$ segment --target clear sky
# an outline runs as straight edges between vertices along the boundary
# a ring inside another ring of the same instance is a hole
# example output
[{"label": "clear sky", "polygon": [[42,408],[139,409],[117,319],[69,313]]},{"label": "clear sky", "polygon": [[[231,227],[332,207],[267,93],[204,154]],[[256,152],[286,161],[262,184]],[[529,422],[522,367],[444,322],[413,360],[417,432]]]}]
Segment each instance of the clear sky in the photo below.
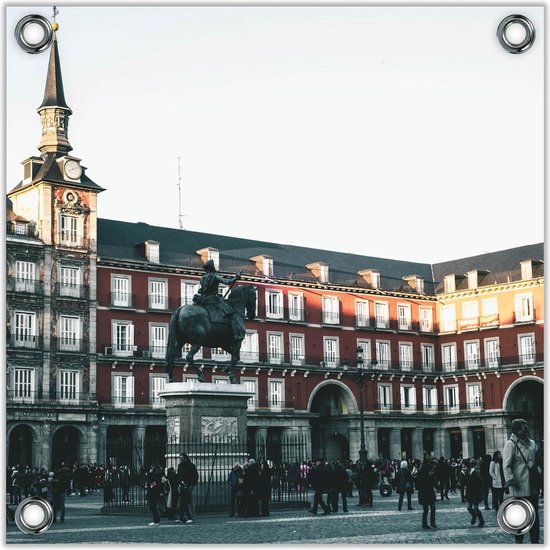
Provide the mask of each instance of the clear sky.
[{"label": "clear sky", "polygon": [[[538,242],[544,239],[544,51],[543,7],[282,7],[175,7],[60,7],[58,37],[66,100],[73,111],[68,136],[89,177],[107,190],[99,196],[98,217],[178,227],[177,159],[180,155],[185,229],[392,258],[432,263]],[[34,8],[18,6],[6,9],[7,190],[21,181],[21,161],[37,152],[41,126],[36,112],[43,95],[49,52],[30,56],[19,49],[12,34],[17,20],[31,12],[51,16],[51,8],[44,5]],[[527,53],[513,56],[502,49],[495,36],[500,19],[516,11],[532,18],[539,38]]]}]

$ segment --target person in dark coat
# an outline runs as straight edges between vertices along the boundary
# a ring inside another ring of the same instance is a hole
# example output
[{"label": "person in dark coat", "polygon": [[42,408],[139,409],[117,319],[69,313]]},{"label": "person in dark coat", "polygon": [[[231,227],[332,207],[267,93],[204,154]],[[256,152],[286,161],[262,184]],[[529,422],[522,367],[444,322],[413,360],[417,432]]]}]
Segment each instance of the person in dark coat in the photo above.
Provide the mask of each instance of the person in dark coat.
[{"label": "person in dark coat", "polygon": [[258,494],[260,504],[261,516],[269,516],[269,503],[271,496],[271,481],[272,471],[267,460],[263,460],[260,462],[259,471]]},{"label": "person in dark coat", "polygon": [[122,498],[123,502],[130,502],[130,498],[129,494],[131,485],[131,476],[129,466],[123,465],[120,472],[119,476],[119,480],[120,486],[122,493]]},{"label": "person in dark coat", "polygon": [[250,458],[244,467],[243,483],[244,515],[250,517],[255,517],[259,516],[259,479],[260,475],[258,466],[254,459]]},{"label": "person in dark coat", "polygon": [[484,526],[485,522],[481,512],[479,509],[479,503],[483,501],[484,490],[483,481],[479,471],[479,465],[476,459],[471,459],[470,465],[466,479],[466,498],[468,511],[472,517],[471,521],[471,525],[474,525],[479,517],[479,526],[480,528]]},{"label": "person in dark coat", "polygon": [[374,464],[372,460],[367,460],[363,472],[363,478],[365,501],[364,507],[373,507],[373,489],[377,480],[377,472]]},{"label": "person in dark coat", "polygon": [[329,508],[329,511],[336,512],[338,511],[339,483],[339,476],[334,464],[328,462],[325,467],[327,474],[327,485],[326,489],[327,495],[327,504]]},{"label": "person in dark coat", "polygon": [[54,470],[54,476],[52,482],[52,502],[54,515],[53,522],[57,522],[57,513],[60,512],[60,522],[64,522],[65,518],[65,499],[69,480],[66,472],[61,467]]},{"label": "person in dark coat", "polygon": [[490,510],[488,499],[489,499],[489,492],[492,486],[491,479],[490,471],[491,455],[484,455],[480,460],[479,468],[479,472],[481,476],[483,483],[483,499],[485,510]]},{"label": "person in dark coat", "polygon": [[[435,466],[429,459],[425,459],[418,473],[416,480],[416,486],[418,493],[418,502],[423,507],[422,522],[422,527],[426,529],[432,528],[436,528],[435,518],[436,508],[436,491],[437,479],[435,471]],[[430,511],[430,526],[428,524],[427,518]]]},{"label": "person in dark coat", "polygon": [[344,464],[337,460],[333,465],[334,473],[334,491],[333,502],[334,506],[332,507],[334,512],[338,512],[338,503],[339,495],[341,495],[342,501],[342,509],[344,513],[348,513],[347,497],[349,489],[348,486],[348,481],[349,477]]},{"label": "person in dark coat", "polygon": [[174,467],[169,467],[167,471],[166,481],[165,485],[166,493],[166,511],[167,519],[172,520],[176,520],[175,515],[179,499],[178,482],[177,474]]},{"label": "person in dark coat", "polygon": [[234,517],[236,511],[238,516],[243,516],[243,488],[242,490],[244,472],[240,464],[236,462],[228,476],[227,480],[230,487],[230,516]]},{"label": "person in dark coat", "polygon": [[178,487],[180,506],[180,517],[179,522],[188,523],[194,523],[194,489],[198,482],[199,476],[197,469],[187,454],[183,452],[180,455],[180,462],[177,469]]},{"label": "person in dark coat", "polygon": [[436,469],[436,476],[439,483],[440,498],[442,502],[444,499],[449,500],[448,493],[450,485],[450,472],[449,467],[444,457],[440,457]]},{"label": "person in dark coat", "polygon": [[460,467],[460,471],[458,475],[458,481],[460,489],[461,497],[461,501],[462,503],[466,502],[465,491],[466,493],[466,487],[468,472],[468,461],[463,460]]},{"label": "person in dark coat", "polygon": [[403,460],[400,465],[400,468],[396,475],[396,490],[399,495],[398,506],[398,511],[401,511],[404,497],[406,494],[407,498],[407,509],[412,511],[411,501],[411,497],[413,490],[413,480],[412,475],[408,467],[407,461]]},{"label": "person in dark coat", "polygon": [[314,515],[317,515],[319,505],[323,510],[323,515],[329,515],[329,509],[323,498],[323,493],[327,491],[328,487],[328,481],[327,471],[323,461],[317,461],[314,468],[311,469],[309,473],[309,482],[314,490],[314,496],[313,507],[308,512]]},{"label": "person in dark coat", "polygon": [[146,483],[148,504],[154,520],[148,524],[151,526],[160,525],[160,516],[158,508],[158,505],[160,501],[163,488],[162,483],[163,472],[161,467],[157,464],[151,465],[151,467],[147,476]]}]

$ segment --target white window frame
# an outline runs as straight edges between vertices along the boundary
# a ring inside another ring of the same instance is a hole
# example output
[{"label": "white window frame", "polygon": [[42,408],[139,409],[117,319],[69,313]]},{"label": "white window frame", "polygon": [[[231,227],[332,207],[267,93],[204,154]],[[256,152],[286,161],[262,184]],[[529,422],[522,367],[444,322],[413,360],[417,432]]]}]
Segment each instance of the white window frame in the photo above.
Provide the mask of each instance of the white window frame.
[{"label": "white window frame", "polygon": [[198,293],[198,290],[200,286],[200,282],[194,281],[182,280],[180,284],[181,306],[193,304],[193,299],[194,295]]},{"label": "white window frame", "polygon": [[[150,278],[148,280],[148,287],[149,309],[160,310],[168,310],[168,279]],[[154,288],[158,286],[158,288]]]},{"label": "white window frame", "polygon": [[19,402],[32,403],[35,401],[36,393],[36,369],[32,368],[22,367],[17,366],[11,369],[11,385],[13,400]]},{"label": "white window frame", "polygon": [[414,368],[413,342],[399,342],[399,353],[400,369],[403,371],[412,371]]},{"label": "white window frame", "polygon": [[59,269],[59,292],[61,296],[80,297],[81,275],[81,269],[78,267],[66,265],[61,265]]},{"label": "white window frame", "polygon": [[34,292],[36,287],[36,263],[20,260],[16,260],[15,265],[15,291],[20,292]]},{"label": "white window frame", "polygon": [[149,381],[149,395],[151,406],[156,409],[161,408],[165,408],[166,403],[165,398],[159,397],[159,393],[165,389],[166,384],[168,381],[168,376],[161,374],[150,374]]},{"label": "white window frame", "polygon": [[[134,351],[134,326],[132,321],[122,320],[112,320],[112,344],[113,354],[117,356],[132,356]],[[119,335],[122,336],[123,329],[118,327],[127,327],[123,330],[127,333],[123,337],[119,342]],[[122,339],[126,341],[122,343]]]},{"label": "white window frame", "polygon": [[426,414],[436,414],[438,411],[437,388],[438,387],[434,386],[427,385],[423,387],[423,412]]},{"label": "white window frame", "polygon": [[489,338],[484,340],[484,344],[485,366],[488,368],[498,368],[500,361],[500,348],[499,337]]},{"label": "white window frame", "polygon": [[227,362],[231,360],[231,354],[222,349],[223,348],[217,347],[219,348],[210,348],[211,350],[211,358],[213,361],[222,362]]},{"label": "white window frame", "polygon": [[213,375],[212,378],[212,383],[217,384],[229,384],[229,380],[227,375],[223,375],[219,376]]},{"label": "white window frame", "polygon": [[479,316],[479,309],[477,301],[462,302],[462,318],[470,320],[477,319]]},{"label": "white window frame", "polygon": [[528,322],[534,320],[534,314],[533,293],[523,293],[515,295],[515,302],[516,322]]},{"label": "white window frame", "polygon": [[[400,396],[401,412],[406,414],[416,412],[417,408],[416,389],[414,385],[410,384],[400,384]],[[408,405],[406,403],[406,396],[410,397]]]},{"label": "white window frame", "polygon": [[[452,413],[456,413],[460,411],[459,388],[457,384],[447,385],[443,386],[444,394],[444,402],[446,409],[446,411]],[[450,402],[453,401],[449,399],[449,390],[453,391],[454,398],[454,402]]]},{"label": "white window frame", "polygon": [[[289,344],[290,362],[292,366],[303,366],[305,363],[305,334],[289,333]],[[296,345],[297,342],[300,342],[299,346]]]},{"label": "white window frame", "polygon": [[[82,221],[80,216],[77,216],[61,213],[59,220],[59,235],[60,243],[66,245],[78,245],[80,236],[82,235],[81,227]],[[68,228],[66,222],[70,222]]]},{"label": "white window frame", "polygon": [[[480,381],[476,383],[470,383],[466,384],[467,406],[469,411],[473,412],[482,410],[482,385]],[[473,389],[478,388],[477,395],[473,395]]]},{"label": "white window frame", "polygon": [[328,283],[329,281],[329,266],[327,265],[319,265],[319,281],[322,283]]},{"label": "white window frame", "polygon": [[111,274],[111,291],[112,299],[111,301],[112,307],[132,307],[132,279],[131,275]]},{"label": "white window frame", "polygon": [[355,324],[357,328],[370,327],[369,304],[368,300],[360,299],[356,299],[355,304]]},{"label": "white window frame", "polygon": [[273,319],[284,319],[284,296],[282,291],[278,290],[270,289],[266,289],[265,294],[265,304],[266,318]]},{"label": "white window frame", "polygon": [[433,372],[435,369],[435,348],[433,344],[421,343],[421,352],[422,370],[425,372]]},{"label": "white window frame", "polygon": [[156,264],[160,263],[160,243],[151,241],[145,241],[145,250],[147,261],[151,263],[156,263]]},{"label": "white window frame", "polygon": [[378,399],[378,406],[379,410],[383,413],[390,413],[392,409],[392,384],[380,384],[379,382],[377,391]]},{"label": "white window frame", "polygon": [[[518,334],[517,338],[518,346],[518,357],[520,365],[532,365],[536,364],[536,346],[535,333],[529,333],[525,334]],[[530,339],[530,344],[527,343]]]},{"label": "white window frame", "polygon": [[149,323],[149,350],[153,358],[163,359],[166,355],[166,352],[169,328],[167,323]]},{"label": "white window frame", "polygon": [[266,333],[266,341],[268,357],[268,363],[271,364],[279,365],[284,363],[284,340],[283,333],[279,332],[272,332],[270,331]]},{"label": "white window frame", "polygon": [[[36,348],[38,344],[37,323],[37,316],[36,312],[16,310],[13,314],[13,331],[14,345],[17,347]],[[22,323],[19,321],[25,321]]]},{"label": "white window frame", "polygon": [[375,311],[375,325],[377,329],[388,329],[390,324],[389,307],[389,302],[384,302],[376,301],[374,305]]},{"label": "white window frame", "polygon": [[80,351],[81,337],[81,330],[82,322],[80,317],[67,315],[59,315],[58,328],[59,350],[64,351]]},{"label": "white window frame", "polygon": [[339,324],[340,320],[340,302],[338,297],[332,296],[322,296],[322,314],[323,324]]},{"label": "white window frame", "polygon": [[457,346],[456,342],[449,342],[447,343],[441,344],[441,351],[443,371],[446,372],[453,372],[457,370]]},{"label": "white window frame", "polygon": [[454,304],[450,304],[446,305],[442,305],[440,309],[441,319],[441,332],[452,332],[456,331],[457,327],[456,322],[456,308]]},{"label": "white window frame", "polygon": [[464,342],[464,354],[465,370],[477,370],[481,367],[480,348],[480,340],[468,340]]},{"label": "white window frame", "polygon": [[377,368],[384,370],[388,370],[391,366],[391,342],[386,340],[376,340],[375,347],[376,345],[376,354]]},{"label": "white window frame", "polygon": [[246,387],[247,391],[254,392],[254,396],[248,399],[247,404],[247,410],[252,411],[250,410],[255,410],[257,404],[259,399],[258,396],[258,379],[250,377],[241,377],[239,382]]},{"label": "white window frame", "polygon": [[65,404],[78,404],[81,390],[80,381],[80,371],[73,369],[58,369],[58,376],[57,386],[58,396],[58,402]]},{"label": "white window frame", "polygon": [[289,321],[294,321],[303,322],[305,318],[304,315],[304,297],[303,293],[289,292],[288,295]]},{"label": "white window frame", "polygon": [[420,330],[422,332],[433,332],[433,308],[421,307],[419,308]]},{"label": "white window frame", "polygon": [[412,329],[412,325],[411,308],[410,304],[398,303],[397,305],[398,327],[399,330],[409,331]]},{"label": "white window frame", "polygon": [[[135,403],[135,381],[132,373],[120,373],[112,373],[112,397],[114,408],[133,408]],[[125,384],[122,383],[122,379],[125,379]]]},{"label": "white window frame", "polygon": [[339,337],[329,336],[323,336],[323,362],[326,368],[335,368],[339,366],[340,362]]},{"label": "white window frame", "polygon": [[241,361],[244,363],[254,363],[259,362],[259,336],[257,331],[253,330],[246,330],[245,337],[242,342],[240,354]]},{"label": "white window frame", "polygon": [[[284,383],[284,379],[278,379],[268,378],[268,399],[269,409],[274,412],[278,412],[282,410],[284,401],[285,391]],[[277,387],[281,391],[274,392],[272,390]]]},{"label": "white window frame", "polygon": [[488,298],[482,299],[482,316],[487,317],[493,315],[498,315],[498,300],[495,296],[494,298]]},{"label": "white window frame", "polygon": [[370,368],[372,364],[371,339],[367,339],[359,338],[356,342],[356,348],[361,347],[363,351],[363,363],[365,368]]}]

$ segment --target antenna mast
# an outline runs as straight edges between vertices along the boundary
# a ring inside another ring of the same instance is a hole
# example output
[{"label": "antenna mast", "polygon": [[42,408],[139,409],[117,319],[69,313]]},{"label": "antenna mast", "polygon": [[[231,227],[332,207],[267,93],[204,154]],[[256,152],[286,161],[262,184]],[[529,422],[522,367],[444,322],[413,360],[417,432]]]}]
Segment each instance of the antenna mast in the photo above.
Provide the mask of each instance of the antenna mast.
[{"label": "antenna mast", "polygon": [[182,202],[181,191],[181,180],[182,182],[181,173],[181,167],[180,160],[181,160],[180,156],[177,157],[178,165],[178,185],[177,183],[178,191],[178,195],[179,215],[178,219],[179,223],[179,229],[184,229],[183,224]]}]

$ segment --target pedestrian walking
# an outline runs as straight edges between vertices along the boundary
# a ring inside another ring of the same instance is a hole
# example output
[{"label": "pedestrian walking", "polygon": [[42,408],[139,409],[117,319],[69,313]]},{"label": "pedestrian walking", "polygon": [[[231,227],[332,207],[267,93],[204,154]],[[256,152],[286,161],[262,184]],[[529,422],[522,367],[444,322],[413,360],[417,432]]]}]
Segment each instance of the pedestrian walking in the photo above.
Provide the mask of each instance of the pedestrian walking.
[{"label": "pedestrian walking", "polygon": [[458,478],[459,488],[460,486],[461,502],[466,503],[466,499],[465,495],[468,471],[468,461],[464,460],[461,463],[460,470]]},{"label": "pedestrian walking", "polygon": [[440,500],[443,501],[444,499],[449,500],[448,493],[450,485],[450,471],[447,463],[444,457],[440,456],[436,469],[436,476],[438,480],[440,496]]},{"label": "pedestrian walking", "polygon": [[151,467],[147,475],[146,487],[147,491],[147,498],[152,515],[153,521],[149,523],[149,526],[155,526],[160,524],[160,514],[158,508],[163,490],[162,483],[163,471],[159,464],[153,464]]},{"label": "pedestrian walking", "polygon": [[323,461],[317,461],[314,468],[309,471],[309,482],[314,491],[313,507],[307,511],[313,515],[317,515],[319,505],[323,511],[323,515],[329,515],[329,509],[323,498],[323,493],[327,491],[328,486],[327,471]]},{"label": "pedestrian walking", "polygon": [[19,465],[16,465],[13,470],[11,476],[10,499],[10,504],[17,505],[21,502],[24,483],[25,475]]},{"label": "pedestrian walking", "polygon": [[234,517],[236,512],[238,517],[243,515],[243,481],[244,473],[241,465],[237,462],[235,462],[227,480],[230,487],[230,516]]},{"label": "pedestrian walking", "polygon": [[400,465],[400,469],[396,475],[396,490],[399,495],[398,506],[398,511],[401,511],[405,494],[407,498],[407,509],[412,511],[411,498],[413,491],[413,480],[411,472],[408,467],[407,461],[403,460]]},{"label": "pedestrian walking", "polygon": [[66,472],[65,473],[61,467],[56,469],[55,468],[52,484],[52,494],[53,518],[53,522],[57,522],[57,514],[60,513],[60,522],[63,523],[65,519],[65,502],[68,483],[68,478]]},{"label": "pedestrian walking", "polygon": [[[427,529],[436,528],[436,491],[437,479],[435,471],[435,466],[429,459],[425,459],[418,473],[416,481],[416,486],[418,493],[418,502],[423,507],[422,520],[422,528]],[[428,511],[430,515],[430,524],[428,524]]]},{"label": "pedestrian walking", "polygon": [[248,517],[256,517],[260,515],[259,506],[259,468],[254,459],[250,458],[244,466],[243,481],[244,515]]},{"label": "pedestrian walking", "polygon": [[500,451],[494,451],[493,458],[490,464],[489,471],[492,482],[491,484],[492,488],[492,501],[493,509],[497,511],[502,503],[503,501],[504,489],[505,481],[504,476],[502,455]]},{"label": "pedestrian walking", "polygon": [[471,525],[474,525],[479,518],[479,527],[482,528],[485,523],[481,510],[479,508],[479,504],[483,501],[484,489],[483,481],[480,472],[480,461],[478,461],[474,458],[472,458],[469,466],[468,473],[466,477],[466,489],[465,494],[467,505],[467,509],[471,516]]},{"label": "pedestrian walking", "polygon": [[180,517],[179,521],[183,523],[190,524],[194,522],[194,510],[195,506],[194,497],[194,491],[199,479],[199,475],[196,467],[185,452],[180,453],[180,461],[177,472],[178,484],[178,488],[180,496]]},{"label": "pedestrian walking", "polygon": [[[540,533],[539,510],[539,501],[541,468],[537,463],[537,445],[529,436],[528,423],[523,419],[514,419],[512,423],[512,435],[505,445],[503,451],[503,464],[505,483],[505,488],[509,488],[511,496],[527,498],[531,503],[535,511],[535,520],[529,532],[531,544],[539,543]],[[523,543],[524,535],[515,535],[516,543]]]},{"label": "pedestrian walking", "polygon": [[122,501],[125,503],[130,502],[130,496],[129,496],[131,484],[131,473],[129,467],[126,465],[122,465],[119,476],[120,486],[122,493]]},{"label": "pedestrian walking", "polygon": [[261,516],[269,516],[269,503],[271,496],[271,487],[272,483],[271,478],[272,474],[272,470],[267,460],[263,460],[260,462],[259,471],[258,494],[260,505],[260,510]]},{"label": "pedestrian walking", "polygon": [[166,495],[166,515],[168,520],[174,520],[177,518],[175,517],[178,501],[179,503],[178,481],[177,474],[174,467],[169,467],[167,471],[165,487]]},{"label": "pedestrian walking", "polygon": [[489,503],[489,491],[490,493],[492,479],[490,473],[491,455],[484,455],[480,460],[479,465],[479,469],[480,473],[483,483],[483,499],[485,510],[490,510]]}]

